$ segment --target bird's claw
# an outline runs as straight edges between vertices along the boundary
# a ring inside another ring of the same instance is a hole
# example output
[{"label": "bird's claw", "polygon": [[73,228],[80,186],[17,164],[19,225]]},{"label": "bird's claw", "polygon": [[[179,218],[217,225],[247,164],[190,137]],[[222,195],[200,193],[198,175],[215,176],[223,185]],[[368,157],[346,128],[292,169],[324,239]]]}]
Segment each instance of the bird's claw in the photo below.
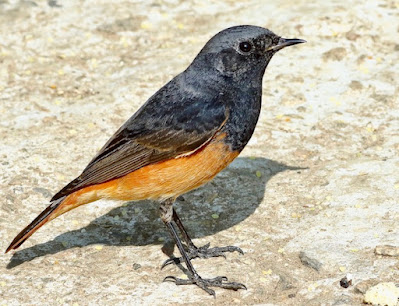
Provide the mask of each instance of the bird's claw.
[{"label": "bird's claw", "polygon": [[187,279],[182,279],[172,276],[167,276],[163,281],[171,281],[178,285],[187,285],[194,284],[201,288],[209,294],[215,296],[215,291],[208,287],[218,287],[226,289],[234,290],[236,291],[240,289],[247,289],[245,285],[241,283],[233,282],[228,282],[228,278],[224,276],[221,276],[210,279],[204,279],[199,276]]},{"label": "bird's claw", "polygon": [[[201,258],[222,257],[226,258],[224,253],[229,252],[237,252],[242,255],[245,253],[239,247],[233,246],[218,247],[210,248],[210,243],[208,243],[202,247],[198,247],[192,246],[188,247],[187,255],[190,260],[196,258]],[[173,263],[178,264],[184,262],[182,256],[177,258],[170,258],[162,264],[161,269],[168,265]]]}]

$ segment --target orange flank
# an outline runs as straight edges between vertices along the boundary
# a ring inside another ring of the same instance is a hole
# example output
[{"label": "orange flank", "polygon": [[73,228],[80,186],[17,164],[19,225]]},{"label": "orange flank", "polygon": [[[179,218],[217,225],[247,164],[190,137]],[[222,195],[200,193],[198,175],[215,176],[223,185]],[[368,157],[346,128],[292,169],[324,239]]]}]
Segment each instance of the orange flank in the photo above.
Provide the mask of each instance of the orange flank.
[{"label": "orange flank", "polygon": [[174,198],[191,190],[196,188],[209,181],[219,172],[238,156],[239,152],[232,152],[230,148],[224,143],[220,137],[192,154],[149,165],[139,169],[122,177],[105,183],[89,186],[81,189],[67,196],[61,206],[65,206],[61,213],[65,212],[80,205],[92,202],[99,199],[113,199],[126,201],[141,200],[145,199],[162,200],[169,198]]},{"label": "orange flank", "polygon": [[209,181],[219,172],[223,169],[238,156],[239,152],[233,151],[223,142],[224,134],[221,134],[206,145],[188,155],[182,155],[182,156],[146,166],[119,178],[107,182],[86,187],[74,192],[67,196],[55,201],[49,206],[34,220],[16,236],[6,251],[17,248],[42,226],[49,221],[63,214],[76,207],[101,199],[110,199],[127,201],[131,201],[147,199],[162,200],[176,197],[198,187],[203,184]]}]

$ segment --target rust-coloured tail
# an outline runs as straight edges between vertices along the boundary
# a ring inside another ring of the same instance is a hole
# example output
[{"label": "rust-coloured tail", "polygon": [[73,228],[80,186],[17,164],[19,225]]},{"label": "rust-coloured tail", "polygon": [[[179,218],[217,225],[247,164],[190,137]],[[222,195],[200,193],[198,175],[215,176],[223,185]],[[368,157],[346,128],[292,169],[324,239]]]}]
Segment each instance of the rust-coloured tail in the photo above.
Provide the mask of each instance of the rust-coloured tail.
[{"label": "rust-coloured tail", "polygon": [[54,213],[66,197],[61,198],[54,201],[38,216],[26,227],[16,236],[9,246],[5,252],[6,253],[13,249],[17,249],[21,245],[36,231],[43,225],[52,219],[59,215]]}]

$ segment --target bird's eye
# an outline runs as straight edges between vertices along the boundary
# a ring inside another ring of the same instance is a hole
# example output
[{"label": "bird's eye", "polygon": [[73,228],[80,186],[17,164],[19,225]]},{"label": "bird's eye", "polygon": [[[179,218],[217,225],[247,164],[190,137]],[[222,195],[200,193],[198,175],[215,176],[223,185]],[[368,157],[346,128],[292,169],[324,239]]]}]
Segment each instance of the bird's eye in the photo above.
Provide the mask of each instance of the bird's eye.
[{"label": "bird's eye", "polygon": [[251,51],[252,47],[251,43],[246,41],[245,42],[241,42],[239,45],[239,48],[242,52],[247,53]]}]

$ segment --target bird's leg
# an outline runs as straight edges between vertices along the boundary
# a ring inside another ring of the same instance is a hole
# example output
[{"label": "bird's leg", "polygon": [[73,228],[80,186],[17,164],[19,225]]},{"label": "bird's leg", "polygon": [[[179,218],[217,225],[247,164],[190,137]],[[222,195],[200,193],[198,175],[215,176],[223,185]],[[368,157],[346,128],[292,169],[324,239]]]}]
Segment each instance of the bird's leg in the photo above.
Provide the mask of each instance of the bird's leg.
[{"label": "bird's leg", "polygon": [[182,236],[186,243],[188,248],[190,249],[195,248],[197,248],[192,241],[182,223],[174,208],[173,209],[172,219],[178,227]]},{"label": "bird's leg", "polygon": [[[201,278],[194,268],[191,262],[189,257],[186,252],[173,224],[173,199],[169,199],[161,203],[160,208],[161,219],[164,223],[168,229],[178,248],[186,265],[189,272],[188,279],[183,279],[177,278],[173,276],[167,276],[163,281],[173,281],[177,285],[183,285],[194,284],[201,288],[209,294],[215,296],[215,291],[208,287],[218,287],[222,288],[235,290],[242,289],[246,289],[245,285],[240,283],[232,282],[228,282],[226,277],[217,277],[210,279],[205,279]],[[187,237],[189,239],[188,234]]]},{"label": "bird's leg", "polygon": [[[210,248],[210,243],[208,243],[203,246],[199,247],[195,246],[188,234],[176,212],[174,208],[172,214],[172,219],[178,227],[183,238],[187,246],[187,255],[189,259],[200,258],[205,258],[218,257],[222,256],[226,258],[224,252],[232,252],[236,251],[241,254],[245,253],[239,248],[235,246],[231,246],[219,247]],[[183,262],[183,256],[179,258],[171,258],[167,260],[163,263],[162,268],[169,264],[174,263],[178,264]]]}]

